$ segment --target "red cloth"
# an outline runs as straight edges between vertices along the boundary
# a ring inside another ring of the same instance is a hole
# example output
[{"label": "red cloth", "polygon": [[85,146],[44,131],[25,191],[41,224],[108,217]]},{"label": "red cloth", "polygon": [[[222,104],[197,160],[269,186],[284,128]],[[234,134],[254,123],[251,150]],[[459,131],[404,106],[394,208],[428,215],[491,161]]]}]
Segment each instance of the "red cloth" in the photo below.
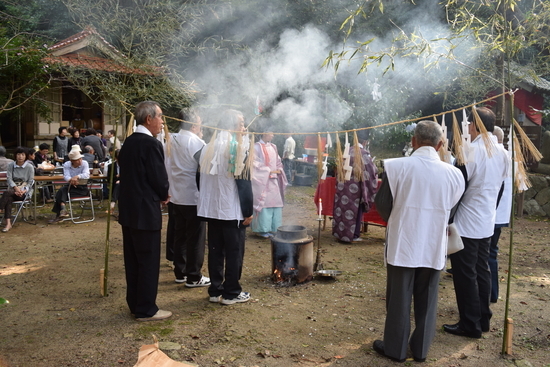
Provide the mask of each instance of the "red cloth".
[{"label": "red cloth", "polygon": [[[319,198],[322,198],[322,209],[321,214],[327,216],[333,216],[334,199],[336,183],[336,177],[327,177],[326,179],[320,181],[315,192],[314,201],[318,211]],[[380,216],[376,209],[376,205],[372,202],[371,210],[363,215],[363,222],[377,224],[385,227],[387,224]],[[382,180],[378,180],[378,188],[380,185]]]},{"label": "red cloth", "polygon": [[533,109],[542,110],[543,104],[543,96],[539,94],[529,92],[522,89],[518,89],[514,95],[514,105],[519,109],[524,112],[529,119],[534,123],[541,125],[542,121],[542,113],[534,111]]},{"label": "red cloth", "polygon": [[[536,124],[541,125],[542,121],[542,114],[539,112],[537,112],[533,109],[542,110],[543,104],[543,97],[541,94],[533,93],[523,89],[518,89],[514,95],[514,106],[523,112],[529,120]],[[494,108],[496,104],[496,100],[492,100],[486,103],[486,104]],[[494,96],[498,94],[496,90],[487,94],[488,98]],[[505,95],[507,100],[510,98],[509,95]]]}]

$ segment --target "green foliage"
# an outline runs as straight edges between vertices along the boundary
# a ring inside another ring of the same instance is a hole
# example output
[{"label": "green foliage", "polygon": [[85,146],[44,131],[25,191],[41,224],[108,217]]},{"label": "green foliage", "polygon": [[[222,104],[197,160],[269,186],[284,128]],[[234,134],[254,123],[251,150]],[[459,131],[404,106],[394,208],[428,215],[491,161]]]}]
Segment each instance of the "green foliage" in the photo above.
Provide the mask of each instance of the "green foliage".
[{"label": "green foliage", "polygon": [[44,47],[40,46],[40,42],[31,38],[26,34],[17,34],[9,36],[6,28],[0,29],[1,34],[0,37],[1,49],[3,56],[3,62],[0,66],[0,113],[16,109],[27,103],[31,103],[39,111],[44,111],[45,107],[38,97],[41,92],[48,88],[51,79],[49,71],[47,67],[41,60],[46,55]]},{"label": "green foliage", "polygon": [[[373,67],[380,67],[387,73],[395,69],[397,58],[410,58],[425,62],[425,69],[435,69],[444,60],[459,65],[462,69],[455,79],[442,82],[437,93],[444,95],[447,105],[457,105],[466,99],[470,101],[507,82],[502,79],[504,63],[495,62],[501,57],[505,62],[512,61],[522,64],[527,64],[539,75],[548,75],[550,71],[550,2],[523,0],[478,1],[474,0],[447,0],[441,4],[440,9],[452,33],[446,36],[428,38],[417,29],[407,29],[406,23],[393,19],[385,19],[384,14],[389,12],[387,5],[383,10],[377,7],[375,2],[364,1],[342,24],[349,41],[355,35],[368,30],[370,34],[392,36],[391,46],[384,49],[376,49],[370,46],[377,38],[371,38],[348,45],[347,40],[341,52],[331,51],[325,61],[324,66],[333,68],[337,71],[341,63],[361,58],[359,73],[365,73]],[[463,44],[473,41],[470,54],[479,56],[468,61],[457,54],[457,48]],[[372,25],[385,21],[385,25],[378,28]],[[413,9],[417,4],[400,4]],[[391,6],[393,2],[385,2]]]}]

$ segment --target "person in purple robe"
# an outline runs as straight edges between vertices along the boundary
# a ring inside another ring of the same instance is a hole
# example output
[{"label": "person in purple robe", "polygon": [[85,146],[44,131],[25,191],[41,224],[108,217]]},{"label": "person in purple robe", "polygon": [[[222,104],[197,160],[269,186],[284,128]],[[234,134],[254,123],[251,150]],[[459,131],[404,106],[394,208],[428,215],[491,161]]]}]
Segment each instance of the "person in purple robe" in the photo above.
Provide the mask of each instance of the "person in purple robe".
[{"label": "person in purple robe", "polygon": [[[352,173],[350,180],[346,181],[342,178],[337,177],[336,184],[336,189],[334,201],[332,235],[342,242],[354,242],[363,241],[360,236],[361,232],[363,214],[369,211],[374,199],[374,194],[376,193],[378,180],[376,166],[375,166],[368,150],[368,134],[367,130],[359,130],[357,134],[360,142],[359,147],[362,162],[360,172]],[[355,147],[350,148],[350,166],[355,168],[356,152]]]}]

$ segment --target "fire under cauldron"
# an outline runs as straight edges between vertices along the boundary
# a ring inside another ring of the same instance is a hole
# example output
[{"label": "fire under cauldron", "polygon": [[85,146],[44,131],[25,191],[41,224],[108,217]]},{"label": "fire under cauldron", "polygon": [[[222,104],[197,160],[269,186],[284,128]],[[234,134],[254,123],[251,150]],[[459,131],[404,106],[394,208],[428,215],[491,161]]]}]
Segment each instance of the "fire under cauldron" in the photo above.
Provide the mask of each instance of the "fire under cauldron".
[{"label": "fire under cauldron", "polygon": [[308,235],[306,227],[295,225],[279,226],[276,236],[271,239],[272,257],[272,278],[274,282],[280,285],[293,285],[311,281],[313,277],[313,265],[314,261],[313,252],[313,237]]}]

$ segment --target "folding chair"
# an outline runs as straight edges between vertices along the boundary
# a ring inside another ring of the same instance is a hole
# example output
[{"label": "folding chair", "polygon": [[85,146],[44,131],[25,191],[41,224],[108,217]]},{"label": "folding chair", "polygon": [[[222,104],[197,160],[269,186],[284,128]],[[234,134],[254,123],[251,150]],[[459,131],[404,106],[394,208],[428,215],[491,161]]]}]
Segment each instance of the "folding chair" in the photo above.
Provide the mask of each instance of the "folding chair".
[{"label": "folding chair", "polygon": [[6,190],[7,192],[7,172],[5,171],[1,171],[0,174],[0,178],[4,179],[1,181],[0,182],[0,195],[2,195]]},{"label": "folding chair", "polygon": [[[71,196],[70,190],[68,190],[68,203],[65,204],[68,209],[69,217],[63,220],[71,220],[75,224],[91,222],[95,220],[95,213],[93,200],[91,186],[92,188],[91,180],[86,183],[88,187],[88,195],[82,196]],[[85,219],[79,220],[82,216],[85,210],[91,210],[92,215],[91,219]],[[75,217],[74,213],[77,208],[73,206],[73,204],[79,204],[81,211],[79,215]]]},{"label": "folding chair", "polygon": [[12,226],[15,224],[20,214],[22,213],[23,221],[28,222],[28,216],[26,212],[32,204],[32,196],[34,184],[34,180],[28,183],[29,190],[24,194],[21,200],[13,201],[13,203],[17,208],[13,217],[11,221]]},{"label": "folding chair", "polygon": [[92,196],[97,202],[97,207],[102,209],[103,205],[103,183],[99,181],[91,179],[89,185],[89,189],[92,194]]}]

